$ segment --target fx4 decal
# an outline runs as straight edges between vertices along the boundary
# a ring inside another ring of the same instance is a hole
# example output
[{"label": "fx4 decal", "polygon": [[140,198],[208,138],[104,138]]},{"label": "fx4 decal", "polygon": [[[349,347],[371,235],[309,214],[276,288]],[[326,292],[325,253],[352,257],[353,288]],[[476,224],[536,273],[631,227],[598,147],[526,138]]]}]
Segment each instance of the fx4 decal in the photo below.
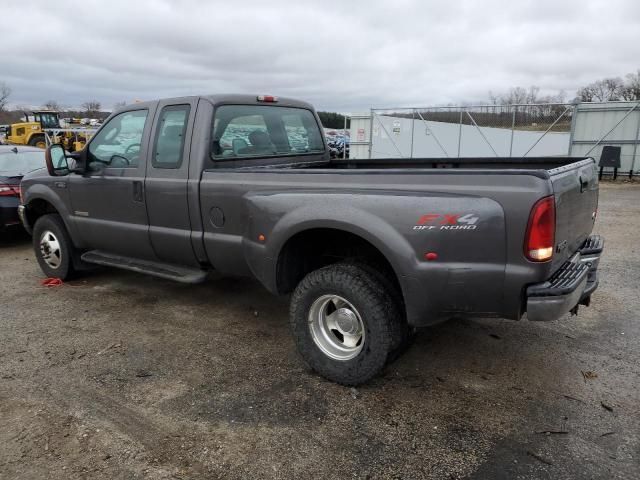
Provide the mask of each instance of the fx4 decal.
[{"label": "fx4 decal", "polygon": [[463,214],[439,214],[429,213],[421,216],[413,227],[413,230],[431,230],[435,229],[442,230],[475,230],[477,227],[477,222],[479,221],[479,217],[471,213]]}]

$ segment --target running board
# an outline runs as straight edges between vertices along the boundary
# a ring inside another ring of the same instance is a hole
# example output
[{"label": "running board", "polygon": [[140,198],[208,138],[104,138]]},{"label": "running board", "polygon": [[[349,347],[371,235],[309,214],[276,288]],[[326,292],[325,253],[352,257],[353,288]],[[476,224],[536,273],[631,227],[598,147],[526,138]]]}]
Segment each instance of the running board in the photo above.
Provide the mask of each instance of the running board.
[{"label": "running board", "polygon": [[191,284],[203,282],[207,276],[207,272],[203,270],[194,268],[187,268],[170,264],[132,258],[104,252],[96,250],[92,250],[81,255],[81,260],[88,263],[118,268],[146,274],[183,283],[187,283]]}]

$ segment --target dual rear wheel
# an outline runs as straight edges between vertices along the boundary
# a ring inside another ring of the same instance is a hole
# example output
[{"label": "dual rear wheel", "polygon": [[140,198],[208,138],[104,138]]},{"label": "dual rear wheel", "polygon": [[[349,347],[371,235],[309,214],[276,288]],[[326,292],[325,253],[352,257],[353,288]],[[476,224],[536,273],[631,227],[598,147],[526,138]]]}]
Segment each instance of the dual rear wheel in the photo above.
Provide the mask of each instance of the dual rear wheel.
[{"label": "dual rear wheel", "polygon": [[410,332],[405,320],[399,295],[394,295],[394,290],[384,278],[369,266],[345,263],[338,263],[321,268],[308,274],[299,284],[292,295],[290,310],[290,322],[298,350],[305,361],[311,368],[327,379],[346,385],[357,385],[368,381],[380,372],[408,343]]}]

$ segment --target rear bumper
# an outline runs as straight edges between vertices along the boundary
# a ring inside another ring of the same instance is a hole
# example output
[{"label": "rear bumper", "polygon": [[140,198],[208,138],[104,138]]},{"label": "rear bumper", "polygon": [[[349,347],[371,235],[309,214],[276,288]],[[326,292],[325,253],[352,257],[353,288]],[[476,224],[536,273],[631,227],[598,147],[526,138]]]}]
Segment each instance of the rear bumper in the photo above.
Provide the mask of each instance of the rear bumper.
[{"label": "rear bumper", "polygon": [[545,321],[556,320],[570,311],[576,312],[579,305],[589,305],[591,295],[596,289],[598,285],[598,267],[604,244],[604,239],[597,235],[592,235],[585,242],[579,251],[546,281],[538,284],[530,285],[527,289],[527,315],[529,320],[536,321]]},{"label": "rear bumper", "polygon": [[18,209],[19,199],[16,197],[0,197],[0,228],[7,226],[19,224],[20,222],[18,215]]}]

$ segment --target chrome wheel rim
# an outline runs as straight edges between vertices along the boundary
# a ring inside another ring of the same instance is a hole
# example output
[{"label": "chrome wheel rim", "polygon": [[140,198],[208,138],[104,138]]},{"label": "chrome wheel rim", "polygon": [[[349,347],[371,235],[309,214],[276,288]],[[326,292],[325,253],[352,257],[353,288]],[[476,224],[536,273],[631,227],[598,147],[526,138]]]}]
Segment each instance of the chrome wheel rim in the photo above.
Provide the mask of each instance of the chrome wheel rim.
[{"label": "chrome wheel rim", "polygon": [[324,354],[333,359],[343,361],[355,358],[362,350],[365,340],[365,330],[362,318],[354,306],[344,298],[337,295],[323,295],[314,301],[310,309],[308,319],[309,327],[314,343]]},{"label": "chrome wheel rim", "polygon": [[62,255],[60,243],[54,233],[47,230],[41,235],[40,242],[40,249],[43,260],[47,265],[53,269],[57,269],[62,263]]}]

